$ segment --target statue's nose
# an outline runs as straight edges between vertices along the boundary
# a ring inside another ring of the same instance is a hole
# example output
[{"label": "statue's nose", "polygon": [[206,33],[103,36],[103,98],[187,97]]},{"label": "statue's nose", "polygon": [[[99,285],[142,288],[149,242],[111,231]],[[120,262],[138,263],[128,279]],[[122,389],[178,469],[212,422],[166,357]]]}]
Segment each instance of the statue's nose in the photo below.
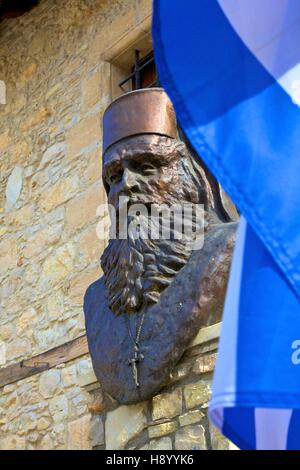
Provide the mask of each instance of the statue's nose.
[{"label": "statue's nose", "polygon": [[139,186],[136,175],[127,168],[124,171],[122,178],[122,191],[126,193],[130,193],[135,191],[139,189]]}]

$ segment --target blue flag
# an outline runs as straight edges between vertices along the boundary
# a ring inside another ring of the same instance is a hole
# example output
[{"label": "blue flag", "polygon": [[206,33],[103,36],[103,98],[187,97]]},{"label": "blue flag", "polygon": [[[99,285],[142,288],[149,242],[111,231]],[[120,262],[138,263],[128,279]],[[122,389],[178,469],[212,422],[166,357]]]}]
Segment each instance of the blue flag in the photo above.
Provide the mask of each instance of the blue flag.
[{"label": "blue flag", "polygon": [[209,412],[212,422],[241,449],[300,449],[300,0],[174,0],[154,0],[153,34],[155,58],[161,82],[173,102],[179,122],[195,149],[236,204],[242,214],[226,297],[218,358],[213,383],[213,392]]}]

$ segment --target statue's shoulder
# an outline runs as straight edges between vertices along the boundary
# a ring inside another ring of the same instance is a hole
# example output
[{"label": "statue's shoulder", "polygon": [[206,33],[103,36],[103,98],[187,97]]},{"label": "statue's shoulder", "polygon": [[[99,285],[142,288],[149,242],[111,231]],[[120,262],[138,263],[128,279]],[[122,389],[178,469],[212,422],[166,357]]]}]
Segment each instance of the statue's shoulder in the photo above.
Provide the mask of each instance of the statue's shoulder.
[{"label": "statue's shoulder", "polygon": [[219,242],[226,244],[232,242],[234,243],[236,238],[236,233],[238,226],[238,221],[233,221],[235,222],[219,223],[221,224],[212,225],[209,230],[207,240],[211,239],[211,243],[221,243]]},{"label": "statue's shoulder", "polygon": [[236,233],[238,225],[238,222],[231,222],[227,223],[223,223],[211,225],[207,231],[204,236],[204,243],[200,250],[195,250],[191,258],[194,261],[202,259],[210,260],[211,256],[216,256],[217,253],[227,253],[231,256],[234,246],[236,238]]},{"label": "statue's shoulder", "polygon": [[94,307],[94,303],[97,302],[99,305],[99,302],[104,301],[105,295],[105,291],[104,280],[103,276],[91,284],[90,284],[85,293],[84,298],[84,302],[83,306],[85,314],[87,315],[92,311]]}]

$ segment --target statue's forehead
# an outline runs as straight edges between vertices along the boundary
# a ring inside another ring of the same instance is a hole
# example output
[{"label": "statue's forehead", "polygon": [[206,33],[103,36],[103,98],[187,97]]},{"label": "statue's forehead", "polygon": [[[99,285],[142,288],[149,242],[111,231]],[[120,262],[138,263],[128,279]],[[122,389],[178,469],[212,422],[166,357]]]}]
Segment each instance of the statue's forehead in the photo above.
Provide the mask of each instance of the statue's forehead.
[{"label": "statue's forehead", "polygon": [[150,135],[136,136],[121,140],[120,142],[114,144],[107,150],[103,156],[103,164],[114,161],[133,158],[141,154],[148,153],[149,155],[163,153],[162,145],[166,146],[171,143],[171,139],[161,136],[153,134],[154,135]]}]

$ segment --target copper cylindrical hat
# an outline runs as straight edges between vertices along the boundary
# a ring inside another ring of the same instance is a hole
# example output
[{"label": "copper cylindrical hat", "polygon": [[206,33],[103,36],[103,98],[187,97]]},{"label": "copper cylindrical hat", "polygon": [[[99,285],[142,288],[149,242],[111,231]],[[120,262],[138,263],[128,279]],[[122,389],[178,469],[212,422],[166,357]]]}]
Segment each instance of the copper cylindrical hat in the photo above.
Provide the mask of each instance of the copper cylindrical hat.
[{"label": "copper cylindrical hat", "polygon": [[103,119],[103,153],[113,144],[127,137],[142,134],[156,134],[176,139],[177,133],[176,116],[171,102],[164,90],[160,88],[146,88],[127,93],[119,97],[114,101],[110,105],[105,111]]}]

